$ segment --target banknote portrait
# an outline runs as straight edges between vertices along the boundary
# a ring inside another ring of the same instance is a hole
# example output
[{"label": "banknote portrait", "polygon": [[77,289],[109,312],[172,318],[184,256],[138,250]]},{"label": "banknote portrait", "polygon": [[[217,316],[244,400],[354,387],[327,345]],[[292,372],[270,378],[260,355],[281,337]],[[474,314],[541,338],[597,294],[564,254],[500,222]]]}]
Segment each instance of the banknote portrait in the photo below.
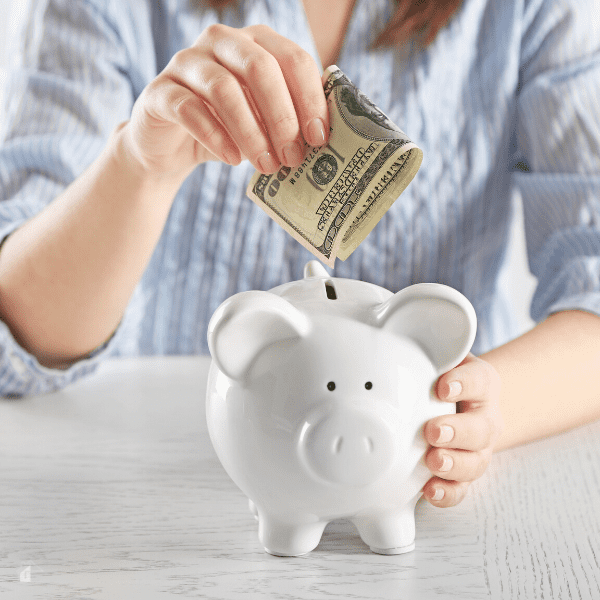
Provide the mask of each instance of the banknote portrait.
[{"label": "banknote portrait", "polygon": [[346,77],[342,76],[337,78],[333,84],[332,91],[335,87],[335,98],[341,115],[345,122],[360,134],[370,139],[387,140],[391,137],[408,141],[406,134],[381,111],[373,102]]}]

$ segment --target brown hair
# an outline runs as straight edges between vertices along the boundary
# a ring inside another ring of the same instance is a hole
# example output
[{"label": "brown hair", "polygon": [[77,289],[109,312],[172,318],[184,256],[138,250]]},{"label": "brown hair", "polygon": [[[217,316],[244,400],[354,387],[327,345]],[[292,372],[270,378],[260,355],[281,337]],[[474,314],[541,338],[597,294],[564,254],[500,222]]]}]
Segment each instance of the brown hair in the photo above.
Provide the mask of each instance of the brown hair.
[{"label": "brown hair", "polygon": [[[425,46],[429,45],[435,38],[438,32],[445,26],[461,4],[462,0],[396,0],[398,5],[395,12],[384,29],[375,40],[374,47],[399,45],[412,39],[416,39]],[[206,0],[213,8],[222,8],[233,0]]]}]

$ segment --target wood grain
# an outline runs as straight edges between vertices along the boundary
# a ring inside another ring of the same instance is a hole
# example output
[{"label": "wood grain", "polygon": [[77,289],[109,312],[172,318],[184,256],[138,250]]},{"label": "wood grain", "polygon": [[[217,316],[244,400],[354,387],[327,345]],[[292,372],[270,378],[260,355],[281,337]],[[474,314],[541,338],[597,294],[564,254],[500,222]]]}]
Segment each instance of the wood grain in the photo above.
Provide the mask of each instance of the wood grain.
[{"label": "wood grain", "polygon": [[600,422],[561,435],[498,454],[485,476],[472,486],[483,554],[486,582],[492,597],[529,600],[544,599],[571,599],[596,600],[600,598]]},{"label": "wood grain", "polygon": [[266,554],[258,544],[256,523],[248,511],[246,499],[224,472],[209,442],[204,415],[204,389],[208,360],[196,357],[128,359],[108,362],[96,376],[57,393],[31,399],[0,401],[0,462],[3,476],[0,491],[0,594],[3,598],[60,600],[197,598],[216,599],[276,598],[419,599],[599,598],[599,460],[600,427],[591,427],[535,445],[497,455],[488,472],[459,507],[437,510],[422,500],[417,506],[417,546],[415,552],[394,557],[372,554],[347,520],[328,525],[319,546],[308,556],[282,559]]}]

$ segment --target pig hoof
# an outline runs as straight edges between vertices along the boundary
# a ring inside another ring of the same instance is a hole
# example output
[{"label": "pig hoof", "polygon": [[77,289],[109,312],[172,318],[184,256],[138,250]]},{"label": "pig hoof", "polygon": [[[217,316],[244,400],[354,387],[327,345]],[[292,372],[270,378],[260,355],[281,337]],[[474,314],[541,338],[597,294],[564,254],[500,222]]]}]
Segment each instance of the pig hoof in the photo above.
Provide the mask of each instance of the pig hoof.
[{"label": "pig hoof", "polygon": [[263,513],[259,508],[259,542],[268,553],[277,556],[300,556],[308,553],[318,546],[327,522],[315,521],[311,523],[292,523],[282,521],[271,515]]},{"label": "pig hoof", "polygon": [[371,546],[370,548],[372,552],[384,555],[394,555],[406,553],[413,551],[415,548],[415,541],[410,544],[405,546],[390,548],[378,548]]}]

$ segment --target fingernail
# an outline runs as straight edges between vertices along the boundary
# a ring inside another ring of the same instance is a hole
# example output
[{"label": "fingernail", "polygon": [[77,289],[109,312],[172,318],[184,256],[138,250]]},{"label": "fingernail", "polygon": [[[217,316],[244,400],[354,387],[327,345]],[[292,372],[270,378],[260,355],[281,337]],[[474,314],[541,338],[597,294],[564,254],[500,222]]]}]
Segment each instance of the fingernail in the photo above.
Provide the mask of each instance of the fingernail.
[{"label": "fingernail", "polygon": [[285,161],[290,166],[297,166],[303,161],[304,157],[304,153],[300,145],[297,141],[293,141],[286,145],[282,150]]},{"label": "fingernail", "polygon": [[443,459],[442,464],[438,469],[440,472],[444,472],[448,471],[452,468],[453,464],[453,459],[448,455],[443,455]]},{"label": "fingernail", "polygon": [[266,173],[272,173],[276,171],[279,167],[279,163],[276,159],[270,152],[266,151],[260,155],[257,159],[258,165],[259,163],[260,170]]},{"label": "fingernail", "polygon": [[319,118],[313,118],[308,124],[307,128],[308,140],[307,140],[310,145],[319,147],[325,144],[325,130],[323,121]]},{"label": "fingernail", "polygon": [[448,384],[449,390],[447,396],[445,397],[449,399],[457,397],[462,391],[462,386],[460,382],[458,381],[453,381]]},{"label": "fingernail", "polygon": [[454,435],[454,430],[451,426],[447,425],[440,425],[440,432],[438,437],[435,443],[445,443],[449,442],[453,439]]},{"label": "fingernail", "polygon": [[445,493],[443,488],[437,487],[439,488],[435,488],[435,492],[431,499],[435,501],[438,501],[444,498]]}]

